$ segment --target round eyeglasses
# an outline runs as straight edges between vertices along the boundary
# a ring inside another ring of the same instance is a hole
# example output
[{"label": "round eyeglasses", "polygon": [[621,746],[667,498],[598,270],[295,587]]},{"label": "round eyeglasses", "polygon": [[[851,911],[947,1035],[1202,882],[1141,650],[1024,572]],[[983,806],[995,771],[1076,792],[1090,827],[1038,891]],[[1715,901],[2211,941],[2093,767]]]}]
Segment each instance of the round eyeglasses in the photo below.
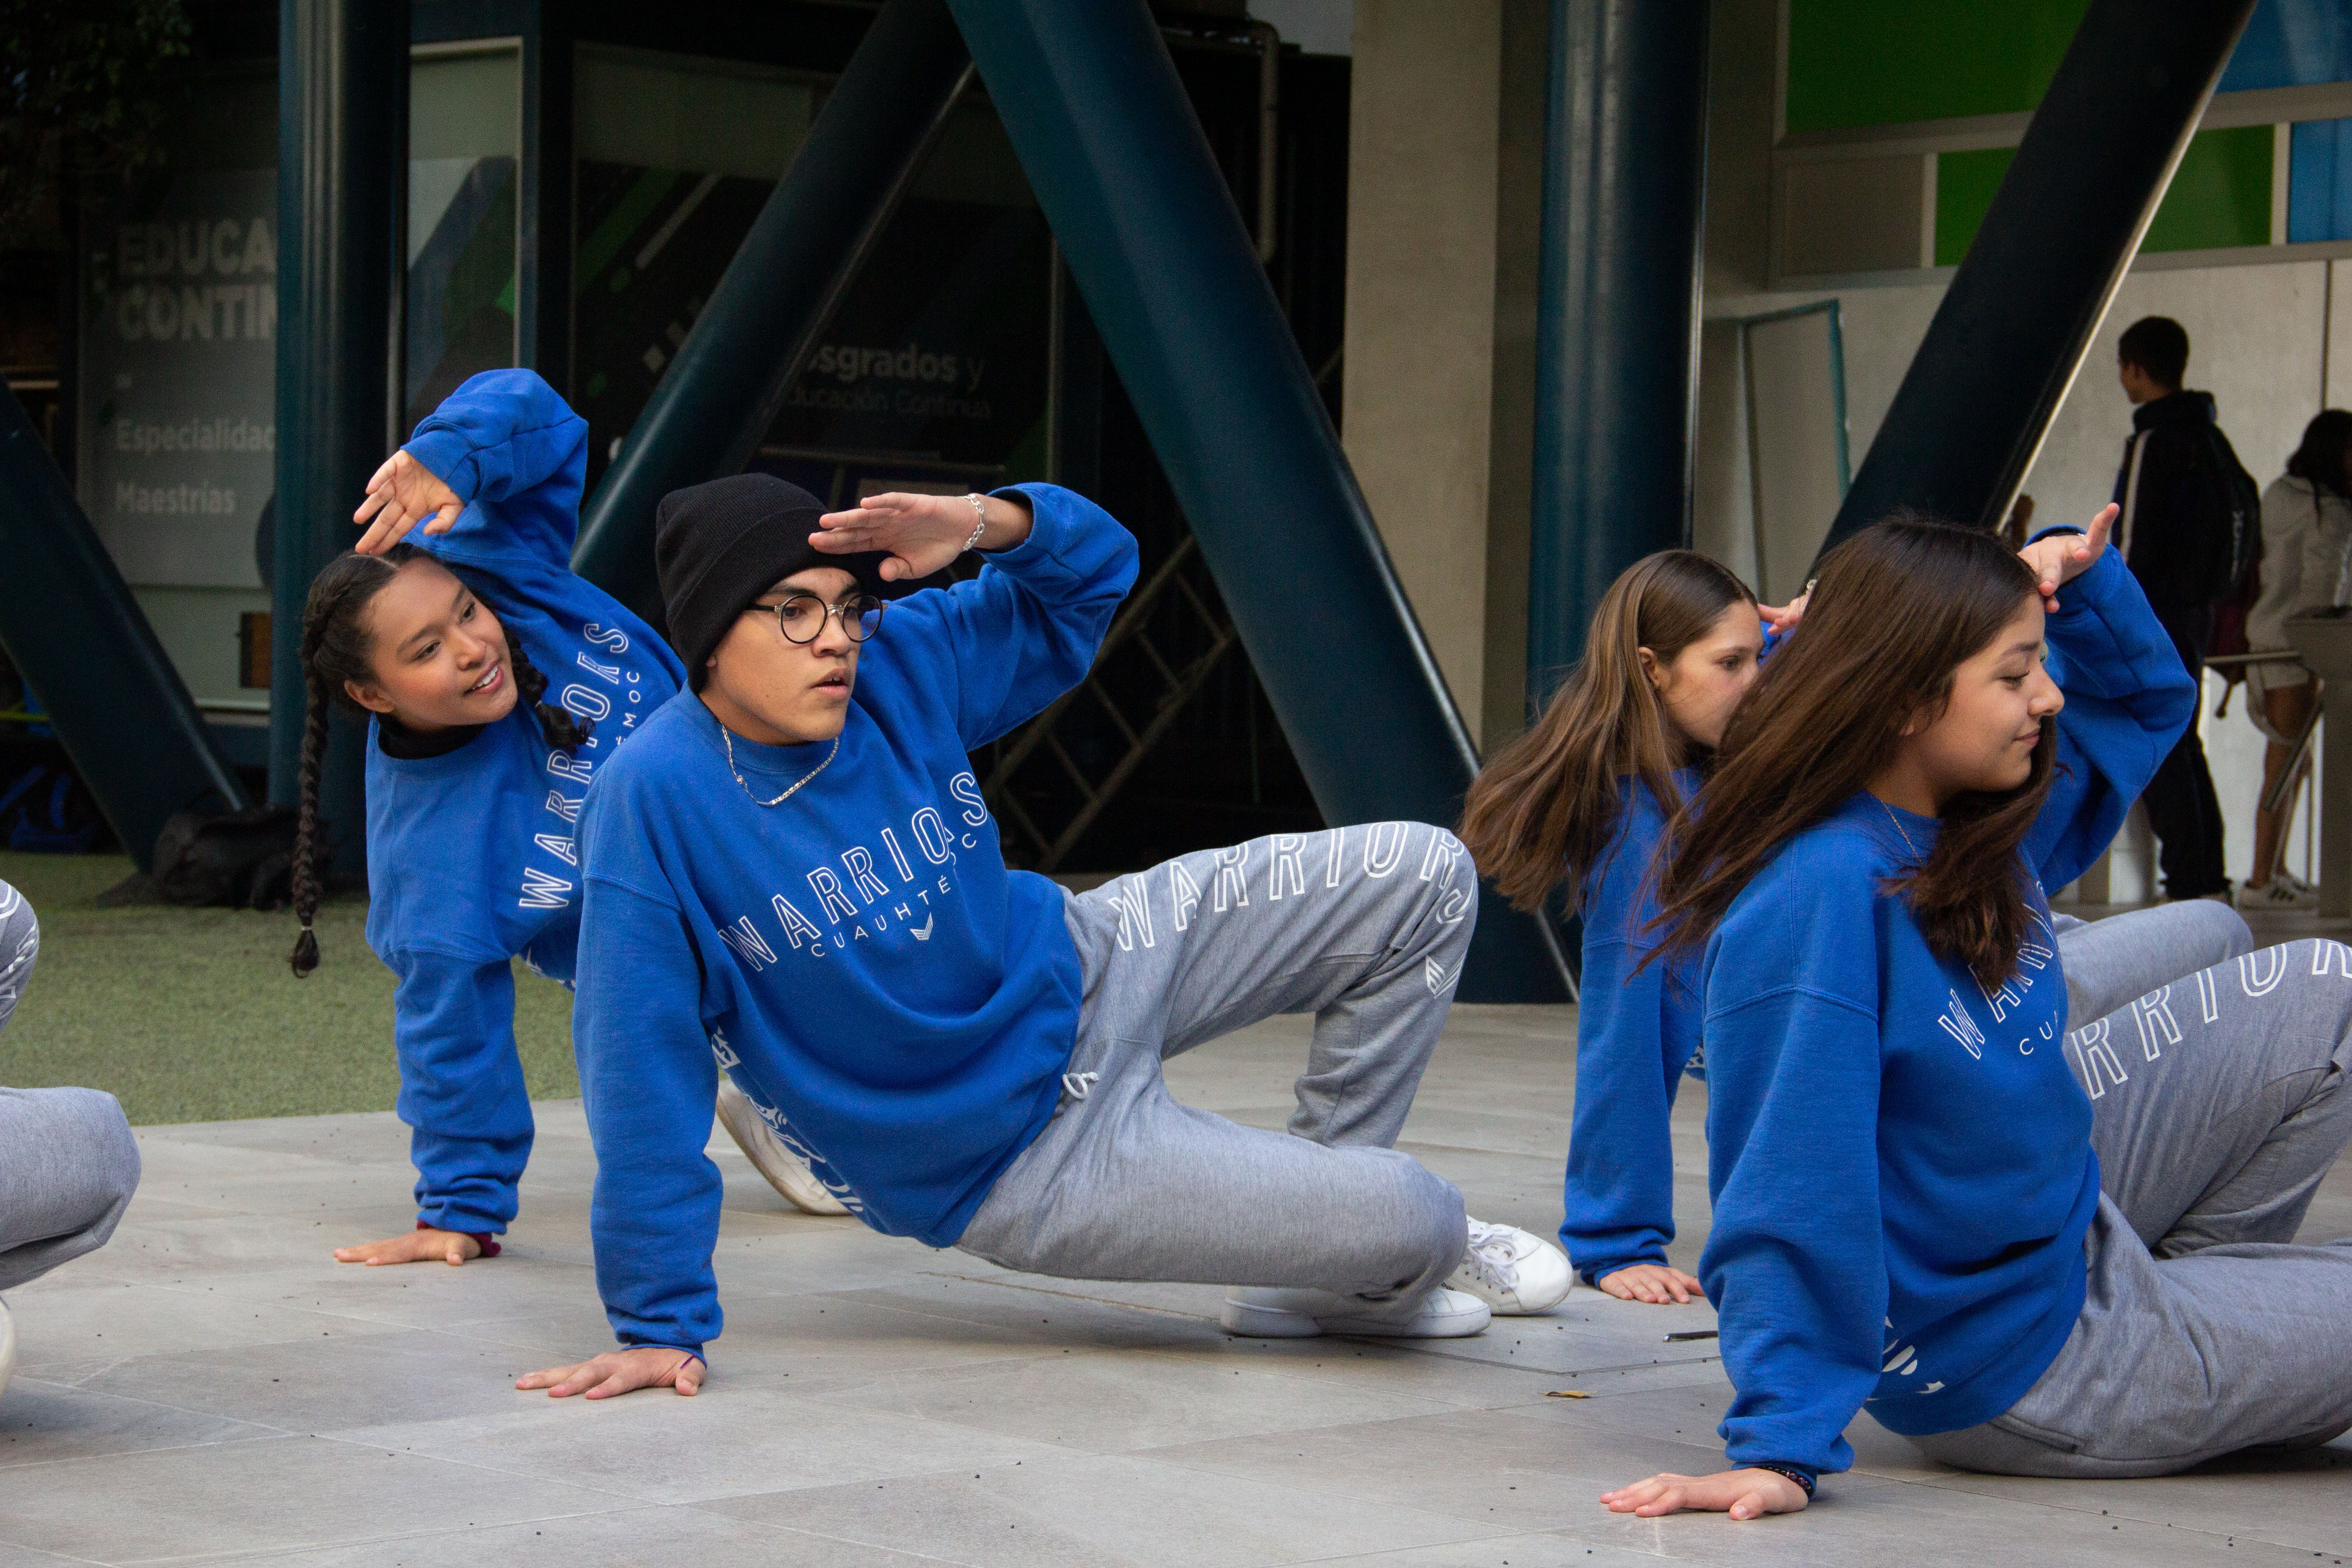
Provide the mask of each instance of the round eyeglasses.
[{"label": "round eyeglasses", "polygon": [[827,605],[815,595],[795,592],[776,604],[753,604],[745,613],[772,612],[784,638],[796,645],[809,645],[818,639],[829,616],[838,616],[845,635],[854,642],[865,642],[876,635],[886,604],[884,599],[855,593],[835,605]]}]

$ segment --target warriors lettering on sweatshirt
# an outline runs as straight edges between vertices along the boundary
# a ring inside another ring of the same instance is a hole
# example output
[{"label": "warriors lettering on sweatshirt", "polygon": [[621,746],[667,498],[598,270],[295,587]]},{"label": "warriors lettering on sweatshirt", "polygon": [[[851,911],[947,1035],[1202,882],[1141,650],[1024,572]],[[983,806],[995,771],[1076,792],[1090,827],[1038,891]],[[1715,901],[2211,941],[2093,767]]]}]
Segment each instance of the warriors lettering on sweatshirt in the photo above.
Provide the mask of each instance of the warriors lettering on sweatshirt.
[{"label": "warriors lettering on sweatshirt", "polygon": [[877,1230],[951,1246],[998,1177],[1051,1118],[1078,1023],[1080,969],[1055,883],[1004,868],[996,826],[967,754],[1024,721],[1083,678],[1136,572],[1136,543],[1108,514],[1067,489],[1028,484],[1014,490],[1034,512],[1029,539],[991,557],[978,579],[893,602],[862,650],[841,742],[768,748],[725,733],[697,695],[683,692],[654,717],[590,790],[581,824],[585,903],[574,1039],[599,1169],[592,1214],[599,1285],[621,1341],[698,1350],[722,1325],[711,1266],[721,1199],[719,1173],[705,1154],[717,1072],[724,1069],[842,1201]]}]

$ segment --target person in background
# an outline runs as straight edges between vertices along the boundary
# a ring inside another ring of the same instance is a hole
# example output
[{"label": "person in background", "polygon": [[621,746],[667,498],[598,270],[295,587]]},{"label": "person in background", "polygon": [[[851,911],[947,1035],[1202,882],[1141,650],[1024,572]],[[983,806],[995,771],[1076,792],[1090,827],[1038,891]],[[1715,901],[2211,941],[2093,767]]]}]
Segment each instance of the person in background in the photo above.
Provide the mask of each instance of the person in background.
[{"label": "person in background", "polygon": [[[2233,466],[2236,458],[2218,427],[2210,393],[2182,390],[2190,345],[2185,329],[2169,318],[2150,316],[2126,328],[2118,343],[2118,379],[2134,409],[2134,434],[2126,444],[2113,498],[2123,509],[2116,543],[2194,681],[2200,681],[2215,602],[2228,591],[2231,546],[2216,479],[2223,454]],[[2147,786],[2142,798],[2156,838],[2167,899],[2227,896],[2221,812],[2196,726],[2192,721]]]},{"label": "person in background", "polygon": [[[2352,545],[2352,412],[2330,408],[2313,417],[2283,474],[2262,493],[2263,560],[2260,595],[2247,618],[2247,645],[2255,653],[2290,649],[2284,624],[2289,618],[2347,603],[2347,552]],[[2248,715],[2266,737],[2263,792],[2266,798],[2281,773],[2294,763],[2296,745],[2322,698],[2312,673],[2298,662],[2279,661],[2247,665]],[[2252,867],[2236,900],[2242,909],[2291,909],[2315,906],[2317,889],[2279,867],[2298,790],[2308,773],[2308,757],[2276,810],[2257,809]]]},{"label": "person in background", "polygon": [[[111,1237],[138,1185],[142,1165],[139,1149],[121,1109],[111,1095],[88,1088],[0,1089],[0,1290],[24,1285],[62,1264],[102,1247]],[[4,1031],[31,974],[38,952],[39,925],[29,901],[15,888],[0,880],[0,1031]],[[17,1350],[13,1319],[0,1301],[0,1388],[5,1388],[16,1363]]]}]

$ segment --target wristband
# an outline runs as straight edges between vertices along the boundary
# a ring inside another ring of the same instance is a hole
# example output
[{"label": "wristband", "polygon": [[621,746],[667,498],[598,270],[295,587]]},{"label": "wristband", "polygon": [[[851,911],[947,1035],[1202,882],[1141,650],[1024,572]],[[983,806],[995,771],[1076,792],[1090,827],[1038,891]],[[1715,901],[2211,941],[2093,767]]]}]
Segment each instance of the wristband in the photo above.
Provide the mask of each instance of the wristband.
[{"label": "wristband", "polygon": [[1801,1487],[1809,1500],[1815,1495],[1816,1483],[1813,1478],[1796,1467],[1776,1463],[1757,1463],[1747,1467],[1771,1472],[1789,1479]]}]

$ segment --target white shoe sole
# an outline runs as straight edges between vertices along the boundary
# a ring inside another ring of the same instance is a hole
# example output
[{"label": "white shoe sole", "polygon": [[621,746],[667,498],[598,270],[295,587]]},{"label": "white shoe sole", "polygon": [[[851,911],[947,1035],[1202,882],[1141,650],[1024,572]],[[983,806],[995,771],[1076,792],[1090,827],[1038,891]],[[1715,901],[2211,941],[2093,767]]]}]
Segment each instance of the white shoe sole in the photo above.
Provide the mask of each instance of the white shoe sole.
[{"label": "white shoe sole", "polygon": [[806,1214],[823,1216],[846,1215],[849,1212],[781,1142],[740,1087],[721,1075],[715,1108],[718,1120],[756,1170],[783,1198]]},{"label": "white shoe sole", "polygon": [[11,1313],[4,1301],[0,1301],[0,1392],[4,1392],[11,1379],[17,1361],[18,1348],[16,1332]]},{"label": "white shoe sole", "polygon": [[1483,1331],[1491,1323],[1492,1312],[1474,1298],[1467,1298],[1477,1310],[1456,1310],[1438,1316],[1424,1311],[1407,1318],[1346,1315],[1314,1316],[1296,1309],[1237,1300],[1228,1297],[1221,1306],[1220,1321],[1225,1331],[1237,1337],[1265,1338],[1307,1338],[1327,1335],[1428,1339],[1470,1337]]}]

